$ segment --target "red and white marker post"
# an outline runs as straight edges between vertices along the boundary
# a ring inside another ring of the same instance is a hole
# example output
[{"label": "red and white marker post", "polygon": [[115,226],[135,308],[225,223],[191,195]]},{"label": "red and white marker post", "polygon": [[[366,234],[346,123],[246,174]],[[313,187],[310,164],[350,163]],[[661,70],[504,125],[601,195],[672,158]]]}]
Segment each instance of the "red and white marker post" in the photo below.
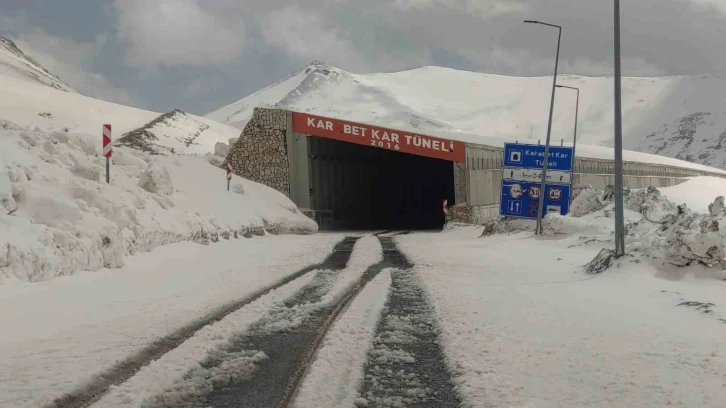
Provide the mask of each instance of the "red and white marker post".
[{"label": "red and white marker post", "polygon": [[226,166],[226,171],[227,187],[227,191],[231,190],[230,189],[230,182],[232,178],[232,169],[231,164],[229,161]]},{"label": "red and white marker post", "polygon": [[110,124],[103,124],[103,154],[106,159],[106,182],[110,184],[110,159],[112,156],[112,128]]}]

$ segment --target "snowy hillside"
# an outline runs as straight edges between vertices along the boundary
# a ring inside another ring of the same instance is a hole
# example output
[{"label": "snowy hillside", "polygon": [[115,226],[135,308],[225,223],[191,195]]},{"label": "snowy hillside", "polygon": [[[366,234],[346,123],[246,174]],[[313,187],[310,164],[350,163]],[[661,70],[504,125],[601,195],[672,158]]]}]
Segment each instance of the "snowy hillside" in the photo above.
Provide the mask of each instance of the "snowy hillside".
[{"label": "snowy hillside", "polygon": [[[269,233],[309,233],[317,231],[317,225],[301,213],[287,197],[268,187],[237,177],[231,181],[231,191],[226,191],[225,171],[215,167],[200,155],[214,152],[240,133],[237,128],[175,110],[164,115],[85,97],[67,88],[50,73],[36,65],[11,43],[3,40],[0,55],[0,284],[11,282],[35,282],[82,271],[123,267],[127,256],[151,250],[161,245],[180,242],[207,243]],[[110,185],[105,182],[105,160],[101,154],[101,130],[104,123],[112,124],[115,142]],[[18,73],[36,72],[37,77]]]},{"label": "snowy hillside", "polygon": [[54,89],[70,92],[76,92],[59,78],[45,69],[37,62],[21,51],[11,40],[0,37],[0,75],[11,77],[50,87]]},{"label": "snowy hillside", "polygon": [[265,186],[237,177],[232,182],[231,191],[227,192],[224,171],[211,165],[201,158],[182,156],[153,156],[137,150],[115,147],[110,186],[104,181],[105,161],[100,154],[100,144],[95,135],[76,133],[17,130],[0,130],[0,281],[38,281],[86,270],[122,267],[126,256],[150,250],[160,245],[185,241],[205,243],[266,233],[309,233],[317,230],[316,224],[303,215],[287,197]]},{"label": "snowy hillside", "polygon": [[116,144],[130,147],[154,154],[174,154],[178,152],[184,152],[201,145],[198,140],[211,126],[179,110],[175,110],[161,115],[143,126],[125,134],[118,140]]},{"label": "snowy hillside", "polygon": [[[403,72],[383,74],[353,74],[319,63],[314,63],[305,69],[242,100],[211,113],[206,116],[242,128],[256,106],[276,107],[416,129],[461,132],[520,141],[545,140],[552,77],[521,78],[460,71],[438,67],[427,67]],[[654,78],[623,78],[625,148],[662,155],[719,167],[726,167],[726,152],[718,141],[726,138],[726,76],[691,76]],[[558,84],[581,88],[579,127],[579,141],[588,144],[610,146],[612,141],[613,115],[613,79],[606,77],[600,78],[560,75]],[[572,141],[576,97],[573,90],[560,89],[557,94],[553,131],[553,140]]]},{"label": "snowy hillside", "polygon": [[[37,128],[47,132],[67,130],[73,132],[97,136],[100,142],[102,125],[109,122],[113,127],[114,141],[123,135],[143,127],[161,116],[161,114],[98,100],[75,93],[63,92],[49,87],[4,75],[0,71],[0,126],[4,120],[31,129]],[[188,114],[176,115],[159,128],[159,134],[147,135],[153,143],[169,148],[175,148],[176,153],[201,154],[212,152],[217,141],[226,143],[231,139],[239,136],[239,129],[215,121]],[[188,146],[179,140],[191,138],[194,140]]]}]

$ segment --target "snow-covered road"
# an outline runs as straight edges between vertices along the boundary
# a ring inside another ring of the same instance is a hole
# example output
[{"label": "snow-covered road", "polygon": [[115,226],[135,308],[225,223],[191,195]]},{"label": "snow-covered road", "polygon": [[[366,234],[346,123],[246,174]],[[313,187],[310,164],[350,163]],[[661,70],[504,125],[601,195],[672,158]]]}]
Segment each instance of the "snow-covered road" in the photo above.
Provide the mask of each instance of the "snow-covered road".
[{"label": "snow-covered road", "polygon": [[[438,320],[442,326],[444,351],[455,374],[456,388],[468,404],[475,407],[722,407],[726,406],[726,326],[721,320],[726,314],[720,306],[726,293],[726,283],[689,277],[678,280],[661,279],[653,265],[635,264],[594,276],[583,275],[581,266],[591,260],[606,243],[567,248],[578,243],[577,237],[556,240],[535,238],[528,232],[479,238],[481,228],[465,228],[461,230],[435,234],[414,234],[398,237],[399,246],[416,264],[414,271],[422,279],[436,309]],[[710,315],[679,304],[686,300],[715,303]]]},{"label": "snow-covered road", "polygon": [[[652,264],[628,263],[599,275],[586,275],[581,270],[607,243],[582,244],[581,235],[537,239],[527,232],[480,237],[481,227],[462,227],[435,233],[350,234],[347,256],[333,269],[320,269],[304,274],[204,328],[118,385],[110,388],[92,407],[233,406],[243,400],[259,407],[293,395],[288,405],[295,408],[364,406],[460,407],[726,407],[726,312],[719,306],[725,292],[722,282],[687,275],[669,280]],[[226,303],[272,283],[306,265],[320,263],[345,236],[337,234],[306,236],[263,237],[214,245],[178,244],[135,257],[127,269],[83,274],[41,283],[0,287],[3,328],[9,329],[0,354],[0,407],[42,407],[143,346]],[[244,263],[244,269],[229,267]]]},{"label": "snow-covered road", "polygon": [[0,326],[3,332],[0,347],[0,407],[34,407],[49,403],[52,399],[72,390],[121,359],[132,354],[160,337],[168,334],[230,302],[241,299],[307,265],[322,261],[341,237],[335,234],[319,234],[312,236],[272,236],[226,241],[208,246],[191,243],[174,244],[130,258],[125,268],[82,273],[45,282],[0,286]]}]

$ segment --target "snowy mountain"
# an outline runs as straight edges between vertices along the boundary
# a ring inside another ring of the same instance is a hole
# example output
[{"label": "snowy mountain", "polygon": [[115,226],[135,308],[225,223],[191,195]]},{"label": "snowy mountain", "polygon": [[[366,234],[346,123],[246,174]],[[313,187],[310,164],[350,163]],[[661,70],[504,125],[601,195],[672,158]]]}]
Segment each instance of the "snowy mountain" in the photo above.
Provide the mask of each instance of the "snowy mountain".
[{"label": "snowy mountain", "polygon": [[[461,71],[438,67],[427,67],[403,72],[379,74],[354,74],[317,62],[291,76],[237,102],[210,113],[206,117],[242,128],[256,106],[275,107],[417,129],[469,133],[520,141],[545,141],[551,86],[551,77],[520,78]],[[726,76],[675,76],[654,78],[623,78],[623,91],[625,148],[633,150],[673,157],[719,167],[726,167],[726,151],[719,142],[720,138],[726,139]],[[613,122],[613,80],[609,77],[586,77],[571,75],[560,75],[558,84],[581,88],[578,139],[587,144],[611,146]],[[553,126],[553,140],[572,141],[576,98],[574,90],[558,89]]]},{"label": "snowy mountain", "polygon": [[27,55],[22,51],[10,40],[0,36],[0,75],[12,77],[47,86],[59,90],[69,92],[76,92],[55,75],[51,73],[43,67],[36,61]]}]

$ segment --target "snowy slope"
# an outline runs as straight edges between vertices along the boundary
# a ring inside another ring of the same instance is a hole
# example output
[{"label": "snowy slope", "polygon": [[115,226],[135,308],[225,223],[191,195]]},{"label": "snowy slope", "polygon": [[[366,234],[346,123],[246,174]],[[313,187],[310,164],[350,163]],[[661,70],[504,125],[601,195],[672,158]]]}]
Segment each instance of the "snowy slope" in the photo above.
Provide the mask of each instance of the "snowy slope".
[{"label": "snowy slope", "polygon": [[41,84],[57,90],[76,93],[76,91],[66,84],[59,78],[44,68],[36,61],[24,53],[10,40],[0,36],[0,75],[11,77],[37,84]]},{"label": "snowy slope", "polygon": [[104,160],[100,153],[100,142],[96,136],[78,133],[0,130],[0,284],[6,281],[40,281],[85,270],[122,267],[128,255],[148,251],[160,245],[185,241],[207,243],[265,233],[309,233],[317,230],[315,223],[303,215],[287,197],[268,187],[237,177],[232,180],[231,191],[226,191],[225,171],[211,165],[202,158],[183,156],[152,156],[137,150],[120,147],[115,148],[110,186],[104,179]]},{"label": "snowy slope", "polygon": [[[255,106],[277,107],[367,122],[382,123],[392,127],[461,132],[511,140],[536,142],[546,137],[551,77],[520,78],[461,71],[438,67],[428,67],[396,73],[358,75],[319,63],[315,63],[291,77],[231,105],[211,113],[206,117],[243,127]],[[623,78],[623,97],[625,144],[627,149],[673,157],[719,167],[726,166],[726,150],[719,141],[726,141],[726,76],[687,76],[654,78]],[[612,142],[613,110],[613,79],[561,75],[557,83],[580,88],[579,140],[586,144],[610,146]],[[560,89],[557,95],[553,128],[553,140],[572,141],[576,97],[574,91]]]},{"label": "snowy slope", "polygon": [[[79,94],[20,50],[12,41],[0,37],[0,126],[6,121],[31,129],[37,128],[43,131],[67,130],[85,134],[100,135],[102,124],[109,123],[113,126],[114,140],[128,133],[143,134],[143,141],[146,147],[152,146],[158,151],[167,152],[173,148],[175,153],[202,154],[213,152],[215,144],[219,142],[227,143],[230,138],[239,137],[239,130],[215,121],[177,111],[162,114],[128,107],[94,99]],[[150,130],[147,125],[153,122],[157,125]]]},{"label": "snowy slope", "polygon": [[[107,123],[112,124],[114,139],[142,127],[158,118],[161,114],[98,100],[75,93],[63,92],[43,85],[32,83],[9,76],[3,76],[0,71],[0,126],[4,120],[31,129],[37,128],[43,131],[69,130],[73,132],[97,136],[100,141],[102,125]],[[164,126],[156,136],[159,140],[153,142],[169,148],[175,147],[176,153],[203,154],[212,152],[217,141],[227,143],[229,139],[239,136],[239,130],[215,121],[188,114],[184,114]],[[194,143],[184,147],[178,140],[194,136]]]}]

